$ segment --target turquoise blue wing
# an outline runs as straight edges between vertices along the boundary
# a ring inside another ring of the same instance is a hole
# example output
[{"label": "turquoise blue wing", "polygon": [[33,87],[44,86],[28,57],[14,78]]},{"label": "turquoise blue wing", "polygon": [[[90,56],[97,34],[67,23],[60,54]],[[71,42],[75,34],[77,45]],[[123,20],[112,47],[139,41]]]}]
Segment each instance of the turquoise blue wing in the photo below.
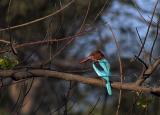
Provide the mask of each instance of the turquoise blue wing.
[{"label": "turquoise blue wing", "polygon": [[101,59],[103,60],[99,60],[99,62],[100,66],[104,69],[103,70],[99,70],[95,65],[94,62],[92,65],[94,69],[98,76],[104,79],[105,79],[106,83],[106,85],[107,91],[109,95],[112,95],[111,85],[109,79],[110,70],[110,66],[107,60],[105,59]]},{"label": "turquoise blue wing", "polygon": [[106,74],[106,77],[109,77],[110,73],[110,65],[106,59],[102,59],[98,61],[100,62],[99,63],[101,67],[102,67]]},{"label": "turquoise blue wing", "polygon": [[105,77],[107,74],[106,75],[105,71],[100,70],[96,67],[94,63],[92,65],[94,69],[98,76],[103,77]]}]

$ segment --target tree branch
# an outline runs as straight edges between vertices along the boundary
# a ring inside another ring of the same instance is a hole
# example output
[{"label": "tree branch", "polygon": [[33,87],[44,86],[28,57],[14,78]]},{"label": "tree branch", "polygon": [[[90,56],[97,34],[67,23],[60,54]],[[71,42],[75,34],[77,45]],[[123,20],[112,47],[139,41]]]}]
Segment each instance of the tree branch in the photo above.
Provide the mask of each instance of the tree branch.
[{"label": "tree branch", "polygon": [[152,73],[156,70],[160,63],[160,58],[158,58],[153,64],[149,65],[147,69],[142,71],[142,72],[139,78],[136,82],[137,85],[141,85]]},{"label": "tree branch", "polygon": [[[105,87],[105,81],[98,79],[88,77],[77,75],[66,73],[54,71],[41,69],[19,69],[17,70],[0,70],[0,77],[2,78],[6,78],[10,77],[16,79],[16,80],[20,80],[33,77],[39,77],[54,78],[69,81],[76,81],[82,83],[96,86],[101,87]],[[147,87],[139,86],[134,83],[123,83],[123,84],[120,82],[112,82],[111,84],[112,88],[126,90],[134,91],[138,92],[151,93],[160,94],[160,89],[159,87],[155,88],[151,87]]]}]

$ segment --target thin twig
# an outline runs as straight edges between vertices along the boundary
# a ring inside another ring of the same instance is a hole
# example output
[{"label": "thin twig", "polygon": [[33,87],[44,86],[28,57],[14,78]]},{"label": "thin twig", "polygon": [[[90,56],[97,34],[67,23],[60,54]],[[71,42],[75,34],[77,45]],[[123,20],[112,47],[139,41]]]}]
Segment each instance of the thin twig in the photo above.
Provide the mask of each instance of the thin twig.
[{"label": "thin twig", "polygon": [[12,1],[13,0],[9,0],[8,9],[7,13],[7,17],[8,29],[10,42],[11,51],[12,51],[14,55],[17,55],[18,52],[16,50],[13,43],[13,39],[11,35],[11,32],[9,19],[10,13],[11,15],[10,9]]},{"label": "thin twig", "polygon": [[142,46],[139,52],[137,57],[139,57],[140,56],[146,42],[149,32],[153,19],[157,5],[158,5],[158,0],[157,1],[154,8],[152,15],[151,20],[148,26],[146,35],[145,36]]},{"label": "thin twig", "polygon": [[[143,44],[142,39],[140,36],[138,29],[137,27],[136,29],[136,33],[137,31],[138,38],[141,44],[140,43],[140,48],[142,44]],[[148,52],[145,51],[145,49],[144,49],[144,53],[147,55],[149,55]],[[136,56],[136,59],[140,59],[140,58]],[[150,57],[154,59],[152,56]],[[142,61],[143,61],[143,60],[142,59]]]},{"label": "thin twig", "polygon": [[[148,22],[144,17],[140,11],[140,9],[137,4],[134,0],[132,0],[133,3],[139,14],[142,20],[144,20],[144,23],[145,21],[148,25]],[[150,18],[149,15],[148,17]],[[156,24],[154,21],[153,22]]]},{"label": "thin twig", "polygon": [[[117,52],[119,63],[120,75],[121,85],[123,82],[124,77],[123,74],[123,70],[122,61],[120,55],[120,48],[118,43],[116,39],[116,37],[113,31],[111,26],[108,24],[109,26],[109,28],[112,33],[112,35],[113,37],[118,51]],[[119,111],[120,107],[122,94],[122,90],[120,90],[119,95],[118,105],[116,113],[116,115],[119,115]]]},{"label": "thin twig", "polygon": [[[10,27],[11,31],[13,29],[15,29],[26,26],[30,25],[34,23],[36,23],[40,21],[44,20],[57,14],[65,9],[71,5],[75,0],[73,0],[71,1],[65,5],[60,9],[54,12],[53,12],[50,14],[41,18],[36,19],[32,21],[29,21],[29,22],[18,25]],[[4,29],[0,29],[0,32],[5,31],[10,29],[8,28],[2,28]]]},{"label": "thin twig", "polygon": [[88,115],[91,115],[94,110],[98,104],[101,98],[99,97],[101,96],[99,96],[96,102],[89,112]]},{"label": "thin twig", "polygon": [[[38,46],[42,44],[46,44],[50,43],[51,44],[57,42],[59,42],[71,39],[78,37],[87,33],[91,32],[93,30],[89,30],[87,31],[83,31],[72,36],[65,37],[63,38],[53,39],[47,40],[43,40],[32,42],[25,43],[17,45],[15,45],[16,50],[17,49],[25,47],[34,46]],[[10,49],[2,49],[4,50],[0,50],[0,53],[2,53],[10,51]]]},{"label": "thin twig", "polygon": [[150,65],[151,63],[152,59],[151,61],[152,58],[152,55],[155,44],[158,37],[159,31],[160,20],[160,16],[157,23],[156,34],[156,35],[151,48],[149,62],[150,60]]},{"label": "thin twig", "polygon": [[139,33],[138,28],[136,26],[136,30],[140,43],[143,44],[142,40]]},{"label": "thin twig", "polygon": [[135,54],[135,57],[139,62],[143,64],[146,69],[148,68],[148,65],[141,59],[137,56]]},{"label": "thin twig", "polygon": [[[106,7],[106,10],[108,8],[111,2],[111,0],[106,0],[106,1],[103,6],[97,14],[96,17],[95,17],[93,22],[95,22],[100,15],[101,15],[105,8]],[[107,5],[107,7],[105,6]]]},{"label": "thin twig", "polygon": [[89,1],[86,13],[81,25],[79,30],[78,33],[81,32],[84,27],[85,24],[87,19],[90,8],[91,4],[91,1],[93,0],[89,0]]}]

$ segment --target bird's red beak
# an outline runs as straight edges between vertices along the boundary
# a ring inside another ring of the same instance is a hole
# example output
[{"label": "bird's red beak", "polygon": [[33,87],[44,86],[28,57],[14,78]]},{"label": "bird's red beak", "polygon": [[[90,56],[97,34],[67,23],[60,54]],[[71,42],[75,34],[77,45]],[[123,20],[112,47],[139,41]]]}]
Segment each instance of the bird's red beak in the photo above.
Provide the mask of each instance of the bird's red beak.
[{"label": "bird's red beak", "polygon": [[94,60],[94,57],[93,56],[89,56],[84,59],[80,61],[80,64],[84,63],[90,60]]}]

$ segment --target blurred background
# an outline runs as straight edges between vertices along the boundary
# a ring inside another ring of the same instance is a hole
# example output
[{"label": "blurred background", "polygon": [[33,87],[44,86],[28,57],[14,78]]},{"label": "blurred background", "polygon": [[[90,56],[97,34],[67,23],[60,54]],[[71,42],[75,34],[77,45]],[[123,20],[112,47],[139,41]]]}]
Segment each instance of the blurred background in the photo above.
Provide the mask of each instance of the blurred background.
[{"label": "blurred background", "polygon": [[[160,4],[156,5],[157,0],[75,0],[34,0],[30,1],[26,0],[0,0],[0,56],[2,57],[7,56],[13,60],[17,59],[19,63],[16,67],[22,67],[24,66],[38,68],[42,65],[45,68],[62,72],[82,75],[86,77],[95,77],[97,80],[97,76],[92,68],[91,63],[79,64],[80,60],[89,55],[93,51],[100,49],[104,52],[111,65],[111,81],[120,81],[118,55],[117,57],[117,52],[119,52],[123,63],[125,82],[134,82],[138,77],[142,70],[143,65],[134,59],[135,55],[138,55],[143,41],[148,31],[148,35],[141,57],[140,58],[148,64],[153,62],[160,54],[160,41],[159,33],[157,34],[159,28]],[[11,80],[0,80],[9,85],[0,88],[0,115],[14,115],[18,114],[27,115],[86,115],[112,115],[116,114],[118,104],[119,90],[113,89],[113,96],[108,96],[105,89],[75,82],[71,82],[50,78],[47,79],[42,77],[40,78],[31,79],[16,83],[13,84]],[[145,94],[128,91],[123,91],[119,112],[119,115],[160,115],[160,98],[150,94]],[[157,70],[143,85],[147,87],[157,87],[160,85],[159,76],[159,71]],[[3,52],[10,47],[10,39],[14,45],[19,47],[16,49],[17,55],[15,55],[11,52]],[[117,49],[112,33],[109,27],[110,25],[121,49]],[[155,40],[151,61],[149,61],[151,50]],[[35,43],[40,40],[42,43],[37,45],[33,44],[24,45],[27,43]],[[150,23],[153,15],[153,20],[151,24]],[[153,12],[156,6],[155,14]],[[14,26],[20,25],[20,27],[16,27]],[[3,29],[8,27],[11,29]],[[42,17],[46,17],[43,20]]]}]

